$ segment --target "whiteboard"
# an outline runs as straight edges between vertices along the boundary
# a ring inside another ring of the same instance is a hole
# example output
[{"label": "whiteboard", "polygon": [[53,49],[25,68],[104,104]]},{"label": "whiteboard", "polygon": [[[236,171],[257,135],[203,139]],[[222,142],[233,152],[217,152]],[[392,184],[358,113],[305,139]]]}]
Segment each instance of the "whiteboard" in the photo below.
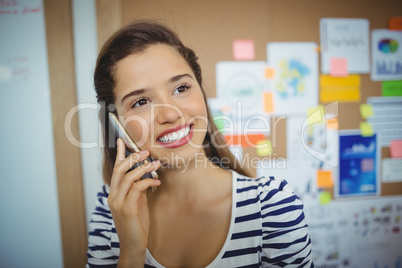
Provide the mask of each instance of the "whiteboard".
[{"label": "whiteboard", "polygon": [[49,80],[44,13],[42,0],[9,0],[0,2],[0,91],[2,103],[1,108],[3,115],[0,119],[1,132],[0,137],[0,146],[1,150],[0,159],[1,180],[0,211],[2,210],[0,234],[0,258],[2,267],[62,267],[63,264],[55,160]]}]

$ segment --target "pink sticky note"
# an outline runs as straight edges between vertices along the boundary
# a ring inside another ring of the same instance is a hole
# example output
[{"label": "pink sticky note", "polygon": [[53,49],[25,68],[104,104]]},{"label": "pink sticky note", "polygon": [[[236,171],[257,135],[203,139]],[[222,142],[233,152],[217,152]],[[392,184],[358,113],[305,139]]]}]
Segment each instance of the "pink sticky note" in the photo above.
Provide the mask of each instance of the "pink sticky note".
[{"label": "pink sticky note", "polygon": [[402,140],[392,140],[390,144],[390,153],[392,158],[402,158]]},{"label": "pink sticky note", "polygon": [[330,61],[330,75],[336,77],[344,77],[348,76],[347,63],[347,58],[331,58]]},{"label": "pink sticky note", "polygon": [[238,39],[233,41],[233,58],[236,60],[253,60],[255,59],[255,55],[254,40]]}]

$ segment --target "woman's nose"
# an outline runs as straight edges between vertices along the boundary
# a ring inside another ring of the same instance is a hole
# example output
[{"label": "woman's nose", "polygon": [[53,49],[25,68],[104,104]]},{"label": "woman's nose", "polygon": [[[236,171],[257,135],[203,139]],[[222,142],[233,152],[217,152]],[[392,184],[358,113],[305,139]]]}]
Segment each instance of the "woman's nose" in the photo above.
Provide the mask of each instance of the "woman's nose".
[{"label": "woman's nose", "polygon": [[184,115],[180,108],[172,104],[166,103],[160,103],[156,104],[152,104],[152,111],[153,115],[152,118],[159,124],[173,123],[177,122],[181,117],[184,121]]}]

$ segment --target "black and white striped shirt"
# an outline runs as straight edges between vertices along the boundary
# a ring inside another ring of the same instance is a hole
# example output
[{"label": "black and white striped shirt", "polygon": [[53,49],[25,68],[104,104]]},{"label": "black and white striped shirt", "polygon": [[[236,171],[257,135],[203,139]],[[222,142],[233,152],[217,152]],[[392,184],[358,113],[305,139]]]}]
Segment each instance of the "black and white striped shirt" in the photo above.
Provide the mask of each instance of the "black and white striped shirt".
[{"label": "black and white striped shirt", "polygon": [[[233,171],[232,180],[233,189],[232,194],[232,208],[230,228],[224,245],[215,260],[206,267],[304,267],[314,267],[312,261],[311,243],[308,231],[308,227],[304,220],[303,206],[301,201],[291,190],[286,181],[272,177],[250,178],[239,174]],[[98,199],[95,210],[92,215],[89,226],[89,237],[88,262],[87,267],[115,267],[119,257],[119,242],[114,223],[107,202],[109,190],[108,186],[104,186],[98,194]],[[145,267],[165,267],[156,261],[147,249]]]}]

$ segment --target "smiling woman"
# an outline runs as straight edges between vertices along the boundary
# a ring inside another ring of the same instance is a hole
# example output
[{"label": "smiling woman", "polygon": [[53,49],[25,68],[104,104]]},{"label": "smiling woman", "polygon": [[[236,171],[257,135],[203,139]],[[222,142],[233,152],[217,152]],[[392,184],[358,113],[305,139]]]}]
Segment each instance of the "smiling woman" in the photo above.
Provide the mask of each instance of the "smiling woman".
[{"label": "smiling woman", "polygon": [[[104,177],[105,185],[98,195],[98,202],[90,223],[88,259],[88,267],[273,267],[312,267],[310,241],[307,225],[304,221],[303,206],[298,197],[294,195],[285,181],[272,177],[251,179],[236,161],[213,122],[208,109],[202,85],[201,70],[194,52],[182,44],[177,35],[163,25],[154,22],[140,21],[124,27],[111,37],[100,52],[95,72],[95,84],[98,100],[101,105],[100,117],[104,130]],[[110,142],[107,116],[109,112],[115,113],[121,120],[130,136],[142,148],[141,152],[125,156],[125,144],[119,140]],[[151,155],[154,160],[151,165],[141,165],[131,170],[133,164],[141,161]],[[157,170],[160,180],[141,179],[144,174]],[[146,190],[156,186],[158,191],[152,192]]]}]

